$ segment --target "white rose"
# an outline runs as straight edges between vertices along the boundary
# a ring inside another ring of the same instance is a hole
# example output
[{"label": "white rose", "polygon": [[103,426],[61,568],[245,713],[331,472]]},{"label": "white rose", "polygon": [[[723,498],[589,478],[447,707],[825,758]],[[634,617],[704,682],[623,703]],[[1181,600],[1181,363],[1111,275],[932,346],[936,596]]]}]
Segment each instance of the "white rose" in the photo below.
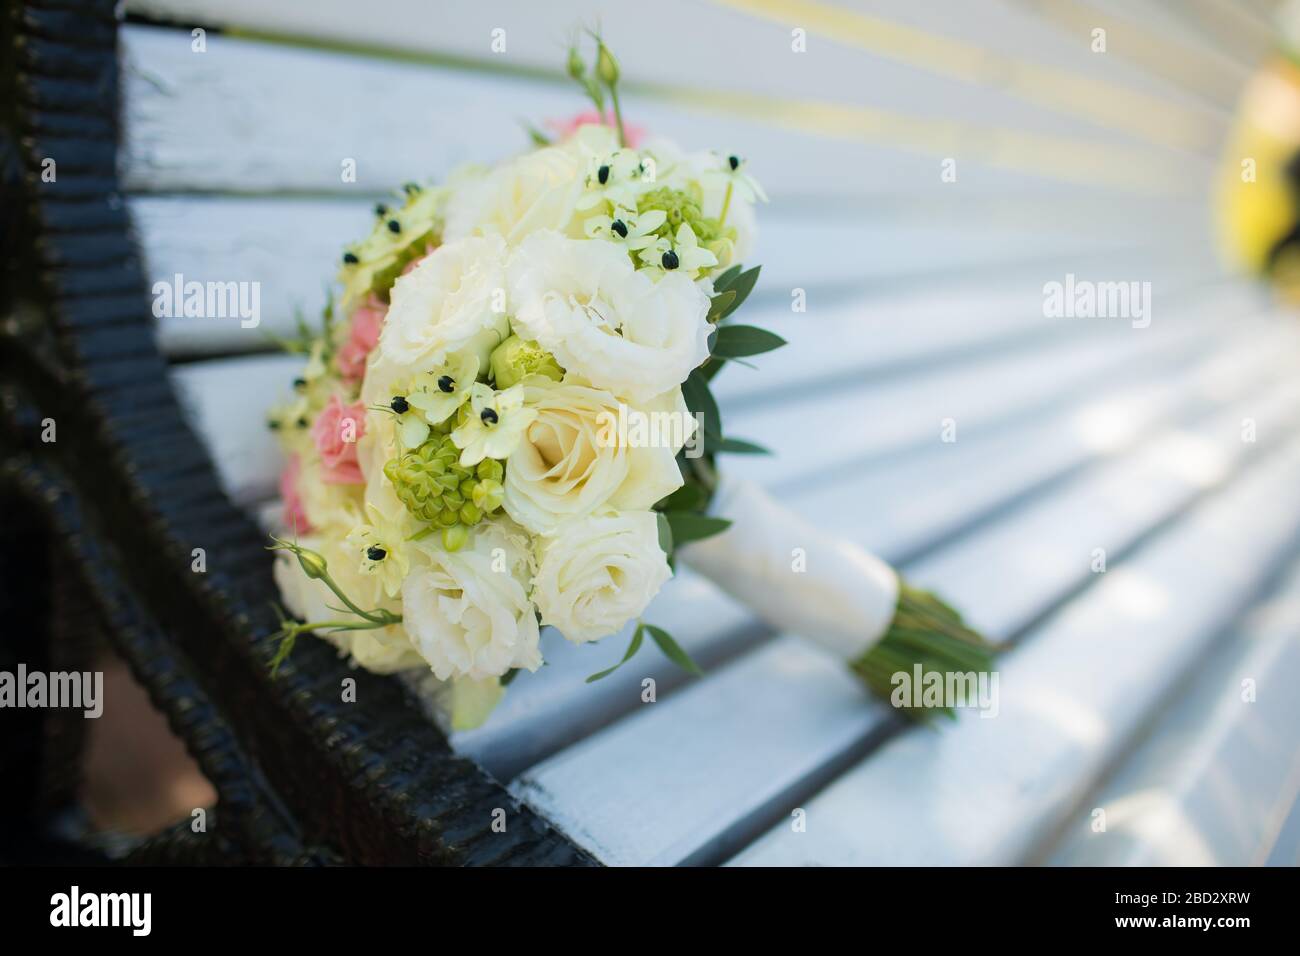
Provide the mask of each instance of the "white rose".
[{"label": "white rose", "polygon": [[404,624],[414,646],[440,680],[465,677],[475,681],[502,676],[515,667],[535,671],[543,662],[538,645],[539,633],[535,612],[527,594],[529,570],[526,536],[511,531],[503,521],[476,526],[469,545],[457,552],[447,552],[432,546],[424,547],[429,564],[411,572],[402,586]]},{"label": "white rose", "polygon": [[618,631],[631,619],[638,617],[672,574],[659,544],[657,518],[653,512],[641,511],[592,516],[565,526],[555,538],[538,538],[539,566],[534,581],[534,598],[545,624],[554,626],[569,640],[577,644],[593,641]]},{"label": "white rose", "polygon": [[382,384],[396,376],[422,371],[440,362],[447,353],[471,350],[481,355],[483,368],[492,349],[509,335],[509,323],[505,313],[504,290],[505,243],[497,236],[482,238],[470,238],[441,245],[410,272],[397,279],[391,294],[391,302],[378,343],[379,357],[371,362],[367,372],[367,392],[378,386],[370,381],[372,377]]},{"label": "white rose", "polygon": [[586,164],[576,151],[570,148],[546,147],[531,152],[507,162],[480,178],[467,182],[455,191],[448,204],[443,238],[453,240],[476,235],[503,237],[512,246],[534,231],[545,229],[566,230],[572,225],[577,200],[585,187]]},{"label": "white rose", "polygon": [[669,272],[656,282],[634,268],[626,253],[616,244],[599,240],[573,240],[549,231],[532,234],[513,254],[507,268],[507,280],[515,312],[514,331],[551,351],[562,366],[601,388],[641,405],[677,386],[708,357],[708,295],[684,275]]},{"label": "white rose", "polygon": [[[682,486],[682,476],[674,458],[696,427],[677,388],[668,392],[643,409],[630,408],[608,391],[568,382],[524,384],[525,405],[538,411],[506,465],[504,508],[514,520],[536,534],[554,534],[563,522],[582,518],[608,506],[621,510],[644,510]],[[658,433],[634,430],[651,425]]]},{"label": "white rose", "polygon": [[[316,632],[366,670],[386,674],[422,666],[423,662],[400,624],[387,627],[360,631]],[[293,555],[278,551],[272,571],[285,608],[294,616],[306,622],[338,620],[345,616],[338,611],[339,599],[322,581],[308,578]],[[379,577],[360,574],[357,563],[346,551],[341,540],[308,537],[298,540],[303,547],[316,551],[325,557],[330,575],[349,597],[365,610],[382,607],[397,612],[397,602],[384,600]]]}]

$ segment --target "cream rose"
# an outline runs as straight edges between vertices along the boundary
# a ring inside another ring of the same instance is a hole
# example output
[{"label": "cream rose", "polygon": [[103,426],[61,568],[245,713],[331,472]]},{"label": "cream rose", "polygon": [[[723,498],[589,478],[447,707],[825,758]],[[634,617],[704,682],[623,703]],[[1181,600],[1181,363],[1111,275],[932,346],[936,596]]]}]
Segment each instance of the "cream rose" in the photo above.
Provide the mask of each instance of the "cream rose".
[{"label": "cream rose", "polygon": [[504,293],[505,244],[499,236],[469,238],[439,246],[412,271],[398,278],[392,291],[390,305],[374,359],[367,374],[367,395],[380,383],[432,367],[450,353],[469,350],[481,355],[481,368],[485,368],[492,349],[510,335]]},{"label": "cream rose", "polygon": [[583,643],[597,640],[618,631],[631,619],[638,617],[672,574],[659,544],[657,517],[650,511],[637,511],[591,516],[565,526],[555,538],[538,538],[539,565],[534,580],[533,598],[545,624],[555,626],[570,642]]},{"label": "cream rose", "polygon": [[526,589],[530,570],[525,536],[511,530],[506,522],[494,522],[476,527],[469,545],[457,552],[448,552],[429,544],[423,548],[429,562],[406,577],[402,590],[404,624],[414,646],[438,679],[468,678],[475,681],[502,676],[515,667],[536,670],[541,664],[538,623]]},{"label": "cream rose", "polygon": [[670,272],[655,282],[644,272],[637,272],[625,252],[615,244],[599,240],[573,240],[548,230],[529,236],[511,256],[506,272],[516,332],[552,352],[563,368],[576,373],[590,383],[636,403],[644,403],[680,385],[708,356],[708,294],[684,275]]},{"label": "cream rose", "polygon": [[504,509],[515,521],[536,534],[553,535],[563,523],[585,517],[606,506],[622,510],[645,510],[683,484],[675,457],[696,426],[676,388],[642,408],[631,408],[609,392],[580,384],[536,382],[524,386],[525,404],[538,412],[506,464]]}]

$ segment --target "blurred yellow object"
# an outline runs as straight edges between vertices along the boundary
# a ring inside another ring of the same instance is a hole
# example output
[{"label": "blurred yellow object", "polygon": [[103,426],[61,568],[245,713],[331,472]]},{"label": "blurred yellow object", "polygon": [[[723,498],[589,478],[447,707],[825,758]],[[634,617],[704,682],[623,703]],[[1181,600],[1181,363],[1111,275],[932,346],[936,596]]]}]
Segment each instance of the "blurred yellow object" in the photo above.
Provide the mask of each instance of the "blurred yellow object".
[{"label": "blurred yellow object", "polygon": [[1247,85],[1225,155],[1216,189],[1220,247],[1226,257],[1257,273],[1270,274],[1289,295],[1300,295],[1300,68],[1288,58],[1277,58],[1258,73]]}]

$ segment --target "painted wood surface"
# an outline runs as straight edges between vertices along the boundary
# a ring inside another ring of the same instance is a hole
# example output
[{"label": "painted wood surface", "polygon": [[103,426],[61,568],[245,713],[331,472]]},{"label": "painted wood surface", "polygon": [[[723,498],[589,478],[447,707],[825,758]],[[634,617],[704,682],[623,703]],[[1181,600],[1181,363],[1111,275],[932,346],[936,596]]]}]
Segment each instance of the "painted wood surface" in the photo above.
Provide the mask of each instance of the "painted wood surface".
[{"label": "painted wood surface", "polygon": [[[987,720],[965,711],[954,726],[899,735],[805,804],[807,830],[797,833],[781,822],[732,861],[741,865],[806,864],[1005,864],[1027,859],[1056,828],[1144,720],[1232,622],[1279,562],[1289,558],[1300,519],[1300,501],[1287,492],[1300,480],[1300,446],[1282,445],[1225,492],[1159,536],[1059,612],[1001,665],[999,717]],[[1259,501],[1277,502],[1277,508],[1259,508]]]},{"label": "painted wood surface", "polygon": [[1300,865],[1300,848],[1285,830],[1300,794],[1300,697],[1293,690],[1294,676],[1300,668],[1300,565],[1293,562],[1276,588],[1232,627],[1223,646],[1212,652],[1178,693],[1178,698],[1139,741],[1120,766],[1063,821],[1060,842],[1044,860],[1055,865],[1156,866]]}]

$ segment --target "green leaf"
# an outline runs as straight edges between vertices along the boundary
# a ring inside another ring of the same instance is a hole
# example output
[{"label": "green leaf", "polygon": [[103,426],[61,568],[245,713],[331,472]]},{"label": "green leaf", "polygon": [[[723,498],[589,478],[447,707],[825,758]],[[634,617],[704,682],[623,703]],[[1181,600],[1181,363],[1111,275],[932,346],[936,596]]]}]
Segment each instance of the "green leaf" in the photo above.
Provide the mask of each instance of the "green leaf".
[{"label": "green leaf", "polygon": [[272,677],[277,676],[281,665],[291,655],[295,645],[297,635],[293,631],[279,635],[273,635],[273,638],[278,636],[279,642],[276,652],[270,663],[270,670]]},{"label": "green leaf", "polygon": [[662,512],[670,527],[675,548],[679,548],[686,543],[704,539],[725,531],[731,524],[730,520],[687,511]]},{"label": "green leaf", "polygon": [[707,501],[708,494],[700,484],[687,475],[685,484],[671,494],[662,499],[655,505],[655,509],[660,512],[673,511],[698,511],[702,510]]},{"label": "green leaf", "polygon": [[743,303],[752,291],[760,274],[761,266],[757,266],[739,275],[727,286],[727,292],[734,293],[734,297],[725,308],[717,321],[722,321],[737,310]]},{"label": "green leaf", "polygon": [[745,440],[727,437],[720,439],[713,449],[717,452],[739,454],[754,454],[765,455],[772,454],[770,450],[760,445]]},{"label": "green leaf", "polygon": [[715,294],[723,292],[729,289],[736,278],[741,272],[742,268],[741,264],[736,264],[731,266],[714,278],[713,283]]},{"label": "green leaf", "polygon": [[638,624],[628,648],[623,657],[617,664],[605,670],[593,674],[586,678],[586,683],[591,683],[610,675],[634,656],[642,645],[644,625]]},{"label": "green leaf", "polygon": [[657,512],[656,515],[658,531],[658,542],[661,549],[666,556],[671,556],[674,551],[674,541],[671,526],[666,515],[662,512]]},{"label": "green leaf", "polygon": [[661,651],[675,664],[682,669],[695,676],[703,676],[703,672],[684,650],[666,631],[653,625],[643,624],[642,626],[650,635]]},{"label": "green leaf", "polygon": [[523,669],[521,668],[512,668],[499,678],[500,685],[503,687],[507,686],[516,679]]},{"label": "green leaf", "polygon": [[729,312],[736,298],[736,292],[728,290],[714,295],[710,301],[710,308],[706,319],[711,323],[717,323]]},{"label": "green leaf", "polygon": [[697,368],[691,372],[682,388],[683,397],[690,412],[703,416],[705,438],[721,439],[722,435],[719,410],[704,374]]},{"label": "green leaf", "polygon": [[712,352],[713,356],[731,359],[761,354],[783,346],[787,343],[782,337],[767,330],[752,326],[721,326],[717,331],[717,336]]}]

